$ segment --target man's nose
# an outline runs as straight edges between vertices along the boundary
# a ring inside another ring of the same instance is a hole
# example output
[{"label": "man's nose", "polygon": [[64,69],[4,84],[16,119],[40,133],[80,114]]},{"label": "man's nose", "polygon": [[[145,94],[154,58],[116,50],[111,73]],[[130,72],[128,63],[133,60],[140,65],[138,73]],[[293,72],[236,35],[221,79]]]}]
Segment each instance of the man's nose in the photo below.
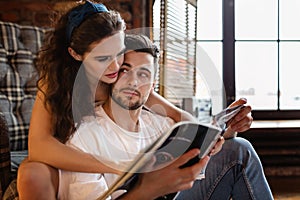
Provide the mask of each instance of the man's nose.
[{"label": "man's nose", "polygon": [[133,87],[137,87],[138,85],[138,81],[137,74],[136,73],[131,71],[128,76],[128,85]]}]

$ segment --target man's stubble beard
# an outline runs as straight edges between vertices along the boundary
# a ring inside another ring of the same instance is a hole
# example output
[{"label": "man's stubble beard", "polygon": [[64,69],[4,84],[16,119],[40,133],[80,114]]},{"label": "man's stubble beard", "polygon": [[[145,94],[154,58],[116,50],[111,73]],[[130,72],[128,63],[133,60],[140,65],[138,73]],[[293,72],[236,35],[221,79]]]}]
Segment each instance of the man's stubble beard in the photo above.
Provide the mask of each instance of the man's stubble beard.
[{"label": "man's stubble beard", "polygon": [[111,95],[112,100],[121,107],[127,110],[136,110],[142,106],[144,105],[145,101],[146,100],[140,101],[138,101],[134,103],[130,103],[131,97],[128,97],[127,100],[123,101],[121,97],[117,95],[118,93],[118,91],[114,90],[113,91]]}]

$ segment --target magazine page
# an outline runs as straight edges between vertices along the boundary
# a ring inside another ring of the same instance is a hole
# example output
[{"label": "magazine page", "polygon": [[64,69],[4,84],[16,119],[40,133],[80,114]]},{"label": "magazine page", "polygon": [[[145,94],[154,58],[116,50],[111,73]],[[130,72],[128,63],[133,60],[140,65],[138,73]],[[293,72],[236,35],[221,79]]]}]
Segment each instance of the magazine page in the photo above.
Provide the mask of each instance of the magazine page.
[{"label": "magazine page", "polygon": [[154,154],[156,158],[156,163],[157,165],[165,163],[174,160],[186,152],[190,150],[195,148],[199,148],[200,152],[199,156],[189,161],[184,167],[192,165],[196,162],[203,157],[208,154],[211,149],[210,147],[218,140],[222,133],[222,129],[216,127],[208,124],[196,123],[184,123],[174,129],[170,135],[163,144]]},{"label": "magazine page", "polygon": [[245,107],[243,104],[242,105],[238,105],[233,107],[227,108],[223,110],[217,114],[212,116],[212,124],[219,127],[224,128],[225,128],[227,122],[235,116],[241,109]]}]

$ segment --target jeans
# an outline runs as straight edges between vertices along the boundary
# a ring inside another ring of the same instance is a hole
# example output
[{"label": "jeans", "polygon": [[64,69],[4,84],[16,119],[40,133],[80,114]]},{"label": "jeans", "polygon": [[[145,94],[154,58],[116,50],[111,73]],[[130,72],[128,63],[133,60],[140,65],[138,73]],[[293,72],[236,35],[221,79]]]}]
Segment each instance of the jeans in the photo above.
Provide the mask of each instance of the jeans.
[{"label": "jeans", "polygon": [[25,150],[21,151],[11,151],[11,171],[14,177],[15,176],[17,175],[17,171],[19,166],[24,159],[28,156],[28,150]]},{"label": "jeans", "polygon": [[205,179],[200,180],[196,180],[192,188],[188,190],[181,191],[176,199],[181,200],[228,200],[232,198],[234,200],[269,200],[273,199],[272,194],[264,174],[260,159],[250,143],[246,140],[236,136],[235,138],[226,140],[220,152],[213,156],[211,158],[206,168],[205,175]]}]

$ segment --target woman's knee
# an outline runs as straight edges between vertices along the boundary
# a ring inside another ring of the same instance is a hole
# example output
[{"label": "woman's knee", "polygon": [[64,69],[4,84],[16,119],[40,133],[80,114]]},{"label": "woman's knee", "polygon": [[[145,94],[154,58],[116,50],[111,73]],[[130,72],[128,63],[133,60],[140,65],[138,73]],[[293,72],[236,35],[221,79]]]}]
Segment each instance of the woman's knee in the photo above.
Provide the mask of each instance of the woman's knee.
[{"label": "woman's knee", "polygon": [[18,189],[22,189],[22,188],[26,187],[26,189],[30,189],[30,187],[35,188],[43,188],[48,187],[57,188],[58,184],[58,170],[50,166],[43,163],[35,162],[31,162],[27,160],[26,160],[21,163],[21,164],[18,170],[18,174],[17,179]]}]

